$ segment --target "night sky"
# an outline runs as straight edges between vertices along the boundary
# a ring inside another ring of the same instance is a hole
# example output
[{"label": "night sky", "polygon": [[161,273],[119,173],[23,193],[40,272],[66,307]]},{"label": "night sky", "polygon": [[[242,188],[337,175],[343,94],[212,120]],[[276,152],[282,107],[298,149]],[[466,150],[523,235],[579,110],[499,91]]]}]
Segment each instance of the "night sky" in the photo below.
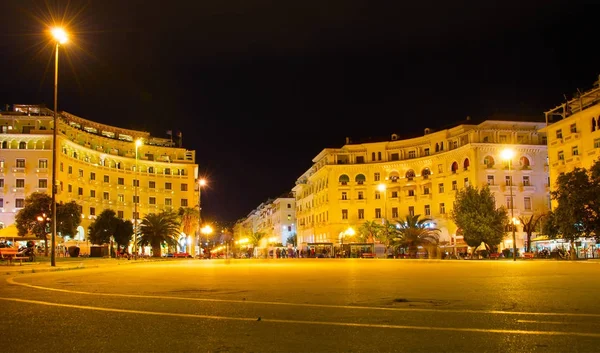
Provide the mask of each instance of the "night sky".
[{"label": "night sky", "polygon": [[311,166],[311,159],[324,148],[342,146],[346,136],[356,139],[397,134],[403,137],[419,136],[425,127],[437,128],[463,120],[467,115],[479,120],[494,114],[539,115],[557,105],[579,89],[589,89],[600,73],[598,50],[599,7],[566,1],[515,1],[462,3],[455,1],[406,2],[402,1],[285,1],[200,1],[116,0],[64,1],[1,0],[0,5],[0,66],[2,70],[0,103],[45,103],[52,109],[53,59],[47,28],[53,21],[66,23],[74,38],[61,52],[59,109],[103,123],[147,131],[164,138],[167,130],[182,131],[184,147],[196,150],[201,173],[207,177],[211,186],[203,194],[203,215],[214,220],[233,221],[244,216],[261,202],[291,190],[297,177]]}]

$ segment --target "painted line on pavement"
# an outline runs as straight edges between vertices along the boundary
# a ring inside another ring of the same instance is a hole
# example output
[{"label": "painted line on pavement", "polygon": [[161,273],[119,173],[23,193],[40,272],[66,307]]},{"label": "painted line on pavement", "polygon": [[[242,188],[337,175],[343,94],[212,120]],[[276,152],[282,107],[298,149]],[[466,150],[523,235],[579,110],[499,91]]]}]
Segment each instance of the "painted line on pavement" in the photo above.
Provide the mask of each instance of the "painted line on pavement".
[{"label": "painted line on pavement", "polygon": [[9,284],[27,287],[35,289],[75,294],[114,297],[147,299],[155,299],[174,300],[204,302],[214,302],[281,306],[304,307],[339,309],[362,310],[394,311],[397,312],[423,312],[446,313],[483,314],[535,316],[552,316],[575,317],[600,317],[600,314],[580,313],[554,313],[532,312],[523,312],[492,310],[449,309],[409,308],[391,308],[371,306],[338,305],[320,304],[298,303],[260,301],[207,298],[195,298],[171,296],[144,295],[136,294],[104,293],[79,291],[47,287],[39,286],[17,282],[12,278],[5,279]]},{"label": "painted line on pavement", "polygon": [[[458,328],[454,327],[418,326],[404,325],[376,324],[338,322],[276,319],[261,318],[261,322],[271,323],[292,324],[333,326],[365,328],[379,328],[396,329],[438,331],[464,332],[477,333],[491,333],[525,335],[562,336],[572,336],[600,338],[600,333],[569,332],[553,331],[536,331],[505,329]],[[31,304],[95,311],[155,316],[161,316],[187,318],[219,320],[252,322],[257,322],[257,318],[206,315],[173,313],[111,308],[55,303],[33,300],[29,300],[17,298],[6,298],[0,297],[0,300]]]},{"label": "painted line on pavement", "polygon": [[569,322],[551,321],[546,321],[528,320],[517,320],[518,323],[528,323],[547,324],[555,324],[559,325],[568,324],[580,324],[582,323]]}]

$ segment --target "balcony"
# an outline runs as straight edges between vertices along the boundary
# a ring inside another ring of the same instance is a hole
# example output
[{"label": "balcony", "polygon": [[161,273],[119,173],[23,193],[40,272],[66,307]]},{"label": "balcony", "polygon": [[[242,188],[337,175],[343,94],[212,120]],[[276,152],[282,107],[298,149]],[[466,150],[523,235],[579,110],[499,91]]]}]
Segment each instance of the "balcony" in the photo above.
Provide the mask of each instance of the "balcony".
[{"label": "balcony", "polygon": [[36,173],[45,174],[47,174],[49,172],[48,169],[49,168],[36,168]]},{"label": "balcony", "polygon": [[13,168],[12,169],[13,173],[24,173],[26,172],[26,168],[24,167],[15,167]]},{"label": "balcony", "polygon": [[570,135],[564,138],[565,143],[566,142],[572,140],[576,140],[580,138],[580,134],[578,133],[571,133]]},{"label": "balcony", "polygon": [[563,139],[561,138],[559,138],[555,140],[550,143],[550,146],[553,147],[559,146],[563,144]]}]

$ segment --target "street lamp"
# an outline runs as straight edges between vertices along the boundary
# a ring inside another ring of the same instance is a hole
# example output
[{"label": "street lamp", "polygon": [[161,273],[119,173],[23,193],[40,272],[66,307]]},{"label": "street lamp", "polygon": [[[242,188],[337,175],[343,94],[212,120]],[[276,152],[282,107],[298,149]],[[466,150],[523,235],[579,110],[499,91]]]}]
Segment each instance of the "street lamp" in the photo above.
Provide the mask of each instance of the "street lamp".
[{"label": "street lamp", "polygon": [[136,180],[134,184],[134,237],[133,252],[136,257],[137,255],[137,245],[138,223],[138,192],[140,180],[139,179],[138,153],[138,148],[143,145],[143,140],[140,138],[135,141],[135,174]]},{"label": "street lamp", "polygon": [[507,148],[501,152],[501,158],[508,162],[509,176],[510,176],[509,180],[510,184],[509,183],[510,197],[510,204],[512,224],[511,226],[512,230],[513,254],[513,261],[516,261],[517,252],[516,241],[516,236],[515,231],[516,225],[514,215],[514,206],[513,185],[512,164],[512,160],[514,156],[514,150]]},{"label": "street lamp", "polygon": [[198,180],[198,192],[199,196],[198,201],[198,210],[199,208],[198,214],[199,218],[198,219],[197,234],[197,238],[196,245],[198,242],[199,239],[200,241],[200,236],[201,230],[200,228],[202,223],[201,212],[201,189],[207,184],[206,180],[202,178]]},{"label": "street lamp", "polygon": [[51,266],[56,266],[56,254],[55,250],[56,244],[57,222],[57,209],[56,205],[57,183],[56,175],[57,165],[57,136],[58,120],[57,116],[58,108],[58,71],[59,49],[59,45],[68,42],[68,36],[65,30],[59,27],[55,27],[50,30],[52,36],[55,41],[55,64],[54,87],[54,107],[53,130],[52,162],[52,185],[51,196],[52,218],[51,246]]},{"label": "street lamp", "polygon": [[213,231],[212,227],[209,225],[205,225],[207,226],[202,227],[201,232],[203,234],[207,237],[207,242],[209,236]]},{"label": "street lamp", "polygon": [[386,185],[382,183],[377,186],[377,190],[382,193],[384,194],[384,219],[387,219],[387,198]]},{"label": "street lamp", "polygon": [[344,252],[343,243],[344,237],[349,236],[351,237],[355,235],[356,234],[355,230],[351,227],[348,227],[346,230],[339,234],[341,239],[340,240],[341,254],[344,258],[345,256]]}]

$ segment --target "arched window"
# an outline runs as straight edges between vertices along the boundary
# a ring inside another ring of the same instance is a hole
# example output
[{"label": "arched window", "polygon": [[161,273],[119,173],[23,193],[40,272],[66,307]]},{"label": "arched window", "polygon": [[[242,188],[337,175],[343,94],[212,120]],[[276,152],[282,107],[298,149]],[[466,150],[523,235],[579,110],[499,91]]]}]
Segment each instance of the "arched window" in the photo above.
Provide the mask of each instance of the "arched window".
[{"label": "arched window", "polygon": [[528,168],[530,166],[530,162],[528,158],[524,156],[522,156],[519,160],[520,165],[524,168]]},{"label": "arched window", "polygon": [[8,143],[7,141],[3,141],[2,144],[2,149],[7,149],[8,147]]},{"label": "arched window", "polygon": [[592,132],[594,132],[596,130],[597,126],[597,122],[595,117],[592,117],[592,121],[591,124],[592,128]]},{"label": "arched window", "polygon": [[27,147],[27,146],[26,142],[22,141],[19,143],[19,147],[17,148],[22,149],[26,149]]},{"label": "arched window", "polygon": [[382,156],[381,152],[378,152],[378,161],[381,161],[382,160]]},{"label": "arched window", "polygon": [[457,172],[459,167],[458,168],[458,164],[457,162],[453,162],[451,166],[451,169],[452,173],[456,173]]},{"label": "arched window", "polygon": [[343,174],[339,177],[339,181],[341,185],[347,185],[347,184],[350,180],[348,176],[349,175]]},{"label": "arched window", "polygon": [[424,179],[428,179],[431,174],[430,169],[428,168],[424,168],[421,173],[421,174]]},{"label": "arched window", "polygon": [[360,174],[356,175],[355,179],[356,183],[360,185],[364,184],[365,180],[366,182],[366,178],[363,174]]},{"label": "arched window", "polygon": [[470,164],[470,162],[468,158],[466,158],[463,163],[463,167],[466,171],[469,168]]},{"label": "arched window", "polygon": [[444,144],[442,141],[440,144],[440,151],[443,151],[444,149]]},{"label": "arched window", "polygon": [[392,182],[397,182],[399,178],[399,173],[394,171],[389,174],[389,180]]},{"label": "arched window", "polygon": [[493,167],[495,163],[495,161],[493,157],[488,155],[484,158],[483,163],[489,168]]},{"label": "arched window", "polygon": [[435,148],[435,152],[439,152],[439,143],[436,143]]},{"label": "arched window", "polygon": [[413,180],[414,176],[415,178],[415,174],[414,169],[413,171],[412,169],[407,171],[405,177],[409,180]]},{"label": "arched window", "polygon": [[376,156],[375,152],[372,152],[372,161],[375,161],[376,160]]}]

